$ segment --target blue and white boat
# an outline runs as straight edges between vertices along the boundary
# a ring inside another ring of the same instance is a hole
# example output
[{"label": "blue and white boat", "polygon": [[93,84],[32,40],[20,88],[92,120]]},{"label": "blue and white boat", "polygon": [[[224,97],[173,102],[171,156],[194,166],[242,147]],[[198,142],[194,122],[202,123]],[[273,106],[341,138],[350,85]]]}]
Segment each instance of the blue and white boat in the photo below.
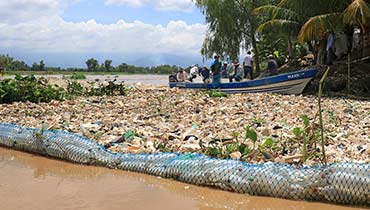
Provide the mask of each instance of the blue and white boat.
[{"label": "blue and white boat", "polygon": [[174,82],[170,82],[169,85],[171,88],[178,87],[176,88],[197,89],[214,89],[218,91],[232,94],[233,93],[249,93],[266,92],[270,92],[288,94],[301,94],[307,85],[316,75],[318,71],[317,69],[309,69],[307,70],[303,70],[271,76],[262,78],[258,78],[254,80],[250,80],[242,82],[223,83],[217,84],[194,83],[180,82],[182,83]]}]

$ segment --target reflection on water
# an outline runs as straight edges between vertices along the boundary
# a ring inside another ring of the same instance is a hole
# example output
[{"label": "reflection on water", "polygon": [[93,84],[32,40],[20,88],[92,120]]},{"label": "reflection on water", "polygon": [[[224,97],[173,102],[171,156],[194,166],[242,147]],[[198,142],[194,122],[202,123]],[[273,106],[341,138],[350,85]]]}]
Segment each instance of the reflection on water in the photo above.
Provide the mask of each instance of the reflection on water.
[{"label": "reflection on water", "polygon": [[203,210],[220,209],[292,210],[327,209],[338,209],[349,210],[349,208],[324,204],[292,201],[260,197],[254,197],[185,184],[174,181],[146,175],[102,168],[87,166],[76,165],[56,160],[49,159],[15,151],[0,148],[0,210],[6,210],[15,209],[19,210],[40,209],[51,209],[56,210],[67,209],[71,210],[90,209],[108,210],[123,209],[199,209]]}]

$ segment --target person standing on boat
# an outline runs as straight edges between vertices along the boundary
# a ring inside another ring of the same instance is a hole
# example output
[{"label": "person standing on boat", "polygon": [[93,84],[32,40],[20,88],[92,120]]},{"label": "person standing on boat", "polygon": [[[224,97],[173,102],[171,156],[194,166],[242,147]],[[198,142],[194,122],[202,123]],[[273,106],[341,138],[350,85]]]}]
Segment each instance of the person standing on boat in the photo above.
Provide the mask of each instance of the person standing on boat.
[{"label": "person standing on boat", "polygon": [[190,70],[190,76],[189,81],[192,82],[193,82],[193,78],[194,79],[197,77],[198,73],[199,70],[197,65],[195,64],[194,66],[193,64]]},{"label": "person standing on boat", "polygon": [[219,62],[219,57],[220,56],[216,55],[214,57],[215,60],[211,63],[211,67],[210,67],[213,74],[213,78],[212,83],[215,84],[220,84],[221,82],[221,67],[222,65],[220,61]]},{"label": "person standing on boat", "polygon": [[276,75],[278,70],[278,65],[273,55],[269,55],[268,58],[268,62],[267,69],[269,76]]},{"label": "person standing on boat", "polygon": [[243,62],[244,74],[244,78],[247,78],[248,73],[249,75],[251,80],[253,80],[253,57],[251,53],[251,51],[248,51],[246,56],[244,58]]},{"label": "person standing on boat", "polygon": [[233,75],[229,77],[229,82],[233,82],[233,78],[234,79],[238,82],[242,81],[244,77],[244,69],[240,66],[239,62],[235,61],[233,65],[234,67],[234,73]]}]

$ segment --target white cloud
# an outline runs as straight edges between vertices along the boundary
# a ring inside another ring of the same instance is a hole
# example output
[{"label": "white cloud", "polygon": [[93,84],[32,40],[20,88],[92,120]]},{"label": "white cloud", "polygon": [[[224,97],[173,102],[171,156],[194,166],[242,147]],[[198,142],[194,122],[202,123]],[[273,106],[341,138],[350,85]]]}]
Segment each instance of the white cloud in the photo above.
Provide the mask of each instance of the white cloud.
[{"label": "white cloud", "polygon": [[0,22],[17,23],[34,19],[38,19],[38,18],[57,14],[61,13],[62,9],[71,4],[80,1],[78,0],[0,0]]},{"label": "white cloud", "polygon": [[[183,55],[198,56],[207,26],[200,24],[188,24],[183,21],[171,21],[166,25],[159,25],[147,24],[139,21],[129,22],[120,20],[113,24],[102,24],[98,23],[94,20],[90,20],[85,22],[66,22],[60,15],[63,8],[78,0],[12,0],[7,4],[2,0],[0,4],[0,45],[4,49],[10,49],[24,52],[33,53],[41,52],[44,53],[52,52],[67,53],[89,53],[93,52],[100,53],[104,52],[111,53],[118,53],[138,55],[141,53],[150,54],[160,54],[165,53],[177,55]],[[12,17],[4,18],[3,11],[20,5],[22,9],[14,9]]]},{"label": "white cloud", "polygon": [[102,52],[137,53],[162,53],[198,55],[206,28],[204,25],[198,24],[189,25],[182,21],[171,21],[166,26],[146,24],[142,22],[136,21],[129,23],[121,20],[114,24],[100,24],[93,20],[77,23],[67,22],[58,16],[40,18],[36,21],[30,21],[11,25],[7,24],[0,24],[0,45],[7,48],[20,49],[30,52]]},{"label": "white cloud", "polygon": [[140,7],[147,6],[145,5],[151,6],[159,10],[169,11],[173,11],[190,12],[192,11],[194,4],[192,0],[105,0],[105,3],[109,5],[125,5],[133,7]]}]

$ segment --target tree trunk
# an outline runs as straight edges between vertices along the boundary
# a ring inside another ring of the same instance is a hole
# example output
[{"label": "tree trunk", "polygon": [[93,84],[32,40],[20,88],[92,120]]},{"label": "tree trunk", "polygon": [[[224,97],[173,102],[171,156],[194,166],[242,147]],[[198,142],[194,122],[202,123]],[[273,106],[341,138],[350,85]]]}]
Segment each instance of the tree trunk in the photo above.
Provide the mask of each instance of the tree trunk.
[{"label": "tree trunk", "polygon": [[289,60],[292,60],[294,55],[293,54],[293,49],[291,37],[290,31],[288,34],[288,50]]},{"label": "tree trunk", "polygon": [[306,41],[308,48],[308,49],[311,53],[315,55],[314,47],[313,46],[311,42],[312,41],[308,41],[307,43]]},{"label": "tree trunk", "polygon": [[360,27],[360,48],[361,58],[364,57],[364,45],[365,47],[364,40],[365,40],[364,37],[365,32],[364,31],[362,27]]},{"label": "tree trunk", "polygon": [[256,68],[256,73],[259,74],[260,72],[260,67],[259,56],[259,52],[257,46],[257,42],[254,35],[253,37],[252,35],[252,44],[254,51],[254,60]]},{"label": "tree trunk", "polygon": [[320,65],[324,64],[326,52],[326,39],[321,39],[323,40],[320,40],[318,47],[317,57],[316,64]]}]

